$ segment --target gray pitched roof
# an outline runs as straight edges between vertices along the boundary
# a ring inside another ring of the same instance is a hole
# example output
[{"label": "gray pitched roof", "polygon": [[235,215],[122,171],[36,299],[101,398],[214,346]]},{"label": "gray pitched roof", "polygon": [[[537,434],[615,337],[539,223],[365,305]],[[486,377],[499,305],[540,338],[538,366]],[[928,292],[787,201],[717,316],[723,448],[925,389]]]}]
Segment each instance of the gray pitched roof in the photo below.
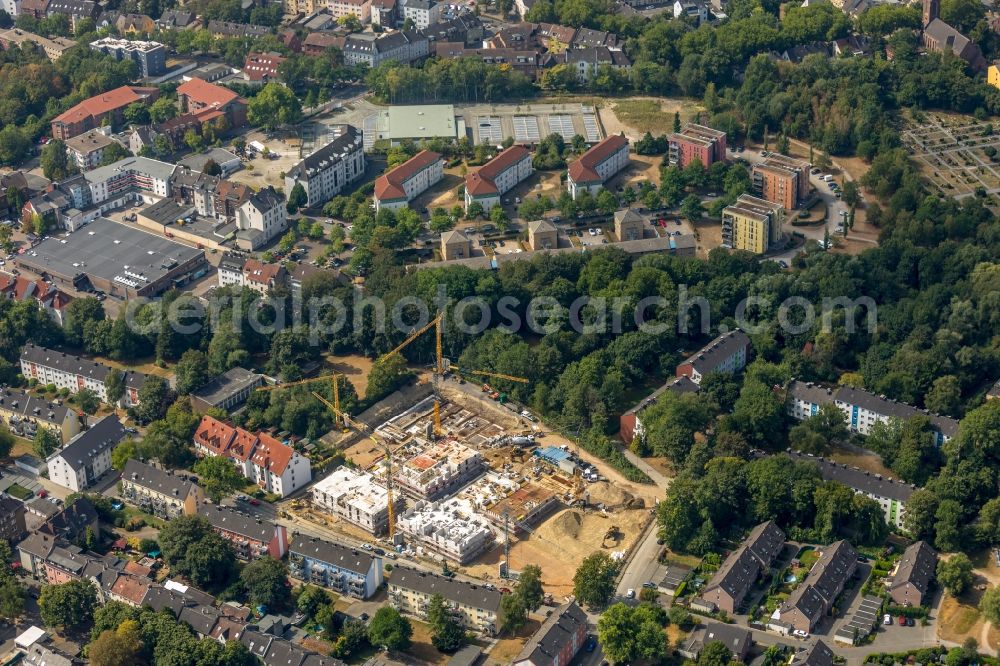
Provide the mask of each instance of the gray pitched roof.
[{"label": "gray pitched roof", "polygon": [[360,141],[361,133],[357,128],[349,125],[342,125],[340,134],[328,143],[303,159],[288,172],[287,177],[296,180],[306,180],[313,175],[323,171],[342,160]]},{"label": "gray pitched roof", "polygon": [[402,567],[393,568],[389,584],[430,595],[441,594],[445,599],[459,604],[494,612],[498,612],[500,608],[501,596],[500,592],[487,589],[482,586],[433,574]]},{"label": "gray pitched roof", "polygon": [[520,653],[513,661],[529,660],[535,664],[552,663],[555,659],[572,640],[574,636],[581,626],[586,630],[587,624],[587,615],[575,602],[571,601],[561,606],[547,618],[527,642]]},{"label": "gray pitched roof", "polygon": [[[103,383],[112,368],[92,360],[28,343],[22,349],[20,360],[86,377]],[[124,378],[126,386],[138,389],[143,385],[146,375],[132,370],[124,370]]]},{"label": "gray pitched roof", "polygon": [[200,605],[184,607],[181,611],[178,619],[189,624],[200,636],[209,636],[219,617],[220,613],[215,609],[209,606]]},{"label": "gray pitched roof", "polygon": [[199,508],[199,514],[207,519],[215,528],[231,532],[259,542],[269,543],[274,536],[276,527],[274,523],[263,521],[259,519],[229,508],[215,505]]},{"label": "gray pitched roof", "polygon": [[833,662],[834,654],[830,648],[819,639],[816,643],[796,652],[793,656],[790,662],[790,666],[831,666]]},{"label": "gray pitched roof", "polygon": [[124,437],[125,433],[117,415],[111,414],[103,418],[87,430],[76,435],[64,448],[50,456],[49,460],[61,456],[72,469],[78,470],[100,453],[109,448],[115,447]]},{"label": "gray pitched roof", "polygon": [[300,534],[293,534],[288,547],[290,554],[295,554],[325,562],[360,575],[365,575],[371,568],[374,556],[366,552],[353,549],[321,539]]},{"label": "gray pitched roof", "polygon": [[195,485],[190,481],[185,480],[171,473],[130,458],[126,463],[122,473],[122,479],[132,482],[138,485],[164,495],[172,496],[181,499],[188,497]]},{"label": "gray pitched roof", "polygon": [[867,494],[906,503],[916,487],[900,481],[896,481],[871,472],[843,464],[832,462],[820,457],[789,450],[788,454],[794,461],[804,461],[817,465],[824,480],[838,482],[855,490]]},{"label": "gray pitched roof", "polygon": [[733,355],[740,347],[750,347],[750,338],[740,329],[738,328],[727,333],[720,335],[702,349],[688,357],[684,362],[689,364],[702,375],[712,371],[726,359]]},{"label": "gray pitched roof", "polygon": [[263,376],[240,367],[234,367],[222,374],[191,394],[192,396],[212,405],[218,405],[231,396],[240,392],[247,387],[263,383]]},{"label": "gray pitched roof", "polygon": [[681,394],[698,392],[701,387],[685,376],[673,378],[627,411],[626,414],[635,413],[639,412],[656,402],[663,393],[668,392]]},{"label": "gray pitched roof", "polygon": [[904,552],[899,562],[898,567],[890,585],[890,590],[906,584],[912,584],[923,596],[929,591],[931,582],[935,575],[937,560],[937,552],[924,541],[917,541],[909,546]]},{"label": "gray pitched roof", "polygon": [[798,608],[807,617],[814,619],[823,612],[833,601],[856,566],[857,552],[849,542],[841,540],[826,547],[804,581],[792,593],[786,602],[782,605],[782,609]]},{"label": "gray pitched roof", "polygon": [[923,416],[929,419],[932,425],[937,431],[950,438],[958,435],[959,425],[959,420],[931,413],[925,410],[921,410],[905,403],[879,396],[864,390],[848,386],[842,386],[836,391],[835,400],[859,407],[889,417],[894,417],[905,420],[918,416]]},{"label": "gray pitched roof", "polygon": [[693,653],[698,653],[710,642],[721,642],[737,659],[741,659],[748,651],[752,643],[752,635],[748,629],[735,625],[712,622],[692,633],[685,645],[686,650]]}]

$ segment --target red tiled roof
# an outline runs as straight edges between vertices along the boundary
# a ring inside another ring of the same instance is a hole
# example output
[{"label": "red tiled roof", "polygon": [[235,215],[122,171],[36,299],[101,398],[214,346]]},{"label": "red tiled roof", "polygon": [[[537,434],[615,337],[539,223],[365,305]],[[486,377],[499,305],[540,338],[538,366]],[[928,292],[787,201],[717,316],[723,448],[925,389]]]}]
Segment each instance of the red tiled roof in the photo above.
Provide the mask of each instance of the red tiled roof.
[{"label": "red tiled roof", "polygon": [[628,141],[625,137],[618,135],[612,135],[590,149],[569,166],[568,173],[574,182],[592,182],[601,180],[595,169],[600,164],[623,147],[628,145]]},{"label": "red tiled roof", "polygon": [[278,67],[287,59],[276,53],[254,53],[252,52],[247,54],[243,69],[250,81],[260,81],[266,78],[273,78],[277,76],[278,72]]},{"label": "red tiled roof", "polygon": [[217,455],[226,455],[236,434],[236,428],[205,414],[194,433],[194,441],[201,446],[208,449]]},{"label": "red tiled roof", "polygon": [[244,275],[248,281],[255,282],[265,285],[269,285],[276,281],[280,274],[283,267],[279,264],[265,263],[255,259],[251,258],[245,262],[243,269]]},{"label": "red tiled roof", "polygon": [[331,47],[343,49],[346,41],[345,37],[341,35],[336,35],[317,32],[313,32],[306,37],[303,43],[303,47],[314,47],[324,49]]},{"label": "red tiled roof", "polygon": [[195,76],[177,88],[177,95],[186,97],[197,104],[207,106],[223,107],[237,99],[239,95],[231,90],[205,81]]},{"label": "red tiled roof", "polygon": [[266,433],[260,433],[258,445],[253,456],[253,463],[257,466],[263,468],[280,477],[287,467],[294,454],[294,450]]},{"label": "red tiled roof", "polygon": [[125,572],[139,576],[148,577],[153,570],[149,567],[145,566],[131,560],[127,560],[124,567]]},{"label": "red tiled roof", "polygon": [[151,581],[147,578],[129,575],[122,575],[116,580],[111,589],[112,593],[137,605],[141,605],[143,599],[148,591]]},{"label": "red tiled roof", "polygon": [[466,176],[466,190],[473,195],[483,195],[499,192],[495,182],[496,177],[509,168],[517,164],[526,157],[530,157],[531,153],[525,147],[514,145],[503,151],[483,166],[477,171]]},{"label": "red tiled roof", "polygon": [[125,107],[132,103],[146,99],[156,89],[123,86],[113,90],[94,96],[80,102],[55,118],[52,122],[75,123],[84,120],[89,117],[96,117],[117,109]]},{"label": "red tiled roof", "polygon": [[387,199],[398,199],[406,197],[404,183],[416,174],[442,158],[440,154],[427,150],[423,150],[408,161],[383,174],[375,181],[374,192],[376,198],[380,200]]},{"label": "red tiled roof", "polygon": [[252,454],[258,440],[258,436],[241,428],[236,428],[236,433],[228,452],[230,458],[244,462],[248,460]]}]

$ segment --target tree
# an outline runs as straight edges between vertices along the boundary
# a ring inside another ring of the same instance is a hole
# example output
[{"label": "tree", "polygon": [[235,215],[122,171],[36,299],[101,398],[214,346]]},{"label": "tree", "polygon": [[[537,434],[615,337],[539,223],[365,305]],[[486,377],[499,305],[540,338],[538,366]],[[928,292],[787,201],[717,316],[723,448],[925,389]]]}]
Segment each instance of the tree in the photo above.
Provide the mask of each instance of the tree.
[{"label": "tree", "polygon": [[440,594],[436,594],[431,597],[428,605],[427,616],[431,631],[432,643],[439,652],[452,653],[461,648],[466,642],[465,632],[460,622],[454,615]]},{"label": "tree", "polygon": [[262,605],[270,609],[282,609],[288,606],[290,601],[290,587],[288,579],[288,570],[286,562],[268,557],[263,557],[253,561],[244,568],[240,575],[240,580],[252,605],[256,606]]},{"label": "tree", "polygon": [[926,395],[924,400],[926,408],[933,413],[956,416],[960,407],[961,397],[961,386],[957,377],[953,375],[944,375],[934,380],[931,390]]},{"label": "tree", "polygon": [[504,232],[509,226],[510,220],[506,213],[500,205],[494,205],[491,209],[489,215],[490,219],[499,231]]},{"label": "tree", "polygon": [[173,118],[178,114],[178,110],[174,100],[164,96],[156,100],[149,108],[149,115],[151,120],[155,123],[162,123]]},{"label": "tree", "polygon": [[100,406],[100,401],[95,391],[88,388],[82,388],[75,395],[75,399],[76,403],[83,412],[91,415],[95,414]]},{"label": "tree", "polygon": [[63,584],[43,586],[38,602],[41,617],[47,626],[72,629],[89,622],[93,615],[93,611],[97,604],[97,594],[93,584],[88,580],[75,580]]},{"label": "tree", "polygon": [[209,586],[213,589],[220,589],[226,587],[233,576],[235,556],[229,543],[213,531],[210,523],[202,516],[181,516],[170,521],[160,532],[159,543],[164,558],[177,574],[188,577],[198,586]]},{"label": "tree", "polygon": [[366,393],[366,401],[373,403],[385,397],[397,389],[410,379],[411,374],[406,367],[406,363],[402,355],[397,353],[389,357],[376,361],[372,366],[369,372]]},{"label": "tree", "polygon": [[523,569],[519,577],[517,585],[513,591],[513,595],[519,597],[528,611],[534,611],[541,605],[544,599],[544,593],[541,580],[542,570],[536,565],[526,565]]},{"label": "tree", "polygon": [[113,142],[106,147],[101,155],[100,166],[107,166],[132,155],[125,147],[116,142]]},{"label": "tree", "polygon": [[298,181],[296,181],[288,197],[286,205],[287,213],[292,214],[297,213],[300,208],[306,206],[308,197],[303,185]]},{"label": "tree", "polygon": [[199,482],[206,490],[213,501],[218,502],[225,496],[245,487],[246,479],[237,469],[230,460],[221,456],[205,456],[194,465],[193,470],[199,477]]},{"label": "tree", "polygon": [[124,119],[129,125],[136,126],[147,125],[150,121],[150,115],[149,110],[146,104],[142,102],[133,102],[127,106],[123,114]]},{"label": "tree", "polygon": [[996,624],[1000,623],[1000,587],[993,586],[986,591],[980,601],[979,609],[990,623]]},{"label": "tree", "polygon": [[682,128],[681,125],[681,121],[679,111],[675,111],[673,119],[673,133],[680,133]]},{"label": "tree", "polygon": [[138,404],[130,409],[130,414],[138,421],[142,423],[149,423],[163,417],[172,399],[172,392],[165,378],[154,375],[148,375],[137,392]]},{"label": "tree", "polygon": [[223,174],[221,166],[213,159],[207,159],[202,167],[202,173],[211,176],[222,176]]},{"label": "tree", "polygon": [[663,656],[667,651],[667,636],[663,629],[666,618],[662,609],[646,603],[633,608],[623,603],[617,603],[608,608],[598,620],[597,631],[598,639],[605,654],[613,663],[626,663],[639,660],[654,660]]},{"label": "tree", "polygon": [[41,154],[40,161],[45,177],[50,180],[56,181],[65,179],[71,172],[71,166],[68,157],[65,143],[61,140],[56,139],[51,141],[43,147]]},{"label": "tree", "polygon": [[412,633],[412,627],[409,620],[401,616],[397,610],[389,606],[384,606],[377,611],[370,621],[368,628],[368,638],[372,645],[383,647],[390,650],[406,650],[410,645]]},{"label": "tree", "polygon": [[704,208],[699,197],[694,194],[689,194],[683,201],[681,205],[681,214],[692,223],[697,223],[702,217],[704,213]]},{"label": "tree", "polygon": [[733,655],[723,642],[719,641],[711,641],[704,646],[697,661],[697,666],[728,666]]},{"label": "tree", "polygon": [[109,405],[115,405],[119,403],[124,396],[126,388],[125,383],[125,375],[120,369],[112,368],[107,374],[105,380],[105,390],[107,401]]},{"label": "tree", "polygon": [[10,124],[0,129],[0,163],[7,165],[15,165],[19,164],[28,157],[32,149],[32,143],[30,138],[24,129]]},{"label": "tree", "polygon": [[272,81],[266,84],[258,94],[251,98],[248,104],[248,119],[254,125],[272,131],[281,126],[297,124],[301,119],[302,115],[301,105],[298,98],[291,89],[277,82]]},{"label": "tree", "polygon": [[515,632],[523,626],[527,622],[528,616],[528,612],[524,604],[523,599],[512,594],[504,595],[501,599],[501,605],[504,617],[503,630],[511,632]]},{"label": "tree", "polygon": [[89,663],[93,666],[133,666],[143,662],[142,655],[144,645],[140,635],[140,628],[138,622],[131,620],[126,620],[113,630],[105,630],[93,641],[88,645],[87,654]]},{"label": "tree", "polygon": [[301,590],[296,601],[296,608],[308,618],[314,618],[319,610],[331,604],[331,598],[324,589],[317,586],[310,585],[306,585],[299,589]]},{"label": "tree", "polygon": [[50,455],[60,448],[61,443],[58,437],[49,429],[45,427],[39,426],[33,439],[33,451],[37,457],[43,460],[47,459]]},{"label": "tree", "polygon": [[204,352],[192,349],[183,353],[175,368],[175,384],[178,395],[187,395],[206,384],[209,380],[208,359]]},{"label": "tree", "polygon": [[13,447],[16,441],[14,436],[6,426],[0,425],[0,459],[4,459],[8,458]]},{"label": "tree", "polygon": [[958,597],[971,587],[973,579],[972,572],[973,566],[968,556],[963,553],[956,553],[946,560],[941,558],[937,565],[936,575],[939,583],[953,596]]},{"label": "tree", "polygon": [[[5,574],[0,581],[0,618],[10,621],[14,621],[24,613],[25,603],[25,591],[18,579],[11,575]],[[5,571],[9,571],[9,565],[5,567]]]},{"label": "tree", "polygon": [[574,576],[574,594],[579,602],[593,609],[603,607],[612,598],[619,565],[607,554],[603,552],[596,552],[583,559]]},{"label": "tree", "polygon": [[130,459],[134,459],[138,457],[138,448],[136,442],[130,437],[124,440],[116,447],[112,450],[111,457],[112,468],[117,471],[121,471]]}]

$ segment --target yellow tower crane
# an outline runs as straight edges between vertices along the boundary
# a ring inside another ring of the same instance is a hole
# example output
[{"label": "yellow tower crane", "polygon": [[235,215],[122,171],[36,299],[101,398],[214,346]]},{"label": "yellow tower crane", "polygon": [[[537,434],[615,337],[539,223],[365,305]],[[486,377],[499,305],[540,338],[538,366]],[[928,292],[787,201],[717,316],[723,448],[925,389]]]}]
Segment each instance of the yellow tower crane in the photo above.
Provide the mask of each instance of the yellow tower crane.
[{"label": "yellow tower crane", "polygon": [[439,381],[444,371],[443,356],[442,333],[444,313],[442,312],[424,326],[414,332],[405,340],[392,350],[381,357],[375,362],[380,362],[392,357],[433,327],[435,328],[436,354],[435,369],[433,375],[433,382],[435,395],[434,406],[434,431],[436,438],[442,435],[440,404]]},{"label": "yellow tower crane", "polygon": [[[272,391],[297,386],[321,382],[329,380],[332,388],[331,392],[333,399],[332,408],[338,419],[342,419],[342,412],[340,404],[339,389],[339,384],[338,380],[342,375],[338,373],[328,374],[308,379],[284,383],[258,387],[256,391]],[[323,399],[324,404],[328,404],[329,401]],[[314,391],[313,396],[318,396]],[[346,427],[346,420],[343,426]]]},{"label": "yellow tower crane", "polygon": [[479,370],[466,370],[453,366],[449,366],[448,370],[462,374],[471,374],[503,379],[520,383],[530,383],[529,379],[506,374]]}]

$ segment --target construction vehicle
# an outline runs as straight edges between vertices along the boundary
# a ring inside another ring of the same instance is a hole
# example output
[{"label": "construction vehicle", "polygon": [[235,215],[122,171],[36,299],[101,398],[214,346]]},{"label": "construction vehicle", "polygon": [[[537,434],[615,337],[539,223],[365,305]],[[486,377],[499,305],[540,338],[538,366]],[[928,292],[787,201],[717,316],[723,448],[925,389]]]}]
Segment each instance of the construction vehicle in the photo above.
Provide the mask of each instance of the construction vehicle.
[{"label": "construction vehicle", "polygon": [[[319,376],[314,378],[258,387],[256,391],[272,391],[296,386],[322,382],[329,380],[331,387],[331,393],[333,400],[331,408],[336,415],[335,422],[340,423],[341,427],[341,432],[346,433],[350,431],[348,424],[338,415],[343,414],[341,409],[338,380],[342,375],[338,373]],[[326,404],[326,399],[319,398]],[[312,392],[314,396],[319,397],[315,392]]]}]

